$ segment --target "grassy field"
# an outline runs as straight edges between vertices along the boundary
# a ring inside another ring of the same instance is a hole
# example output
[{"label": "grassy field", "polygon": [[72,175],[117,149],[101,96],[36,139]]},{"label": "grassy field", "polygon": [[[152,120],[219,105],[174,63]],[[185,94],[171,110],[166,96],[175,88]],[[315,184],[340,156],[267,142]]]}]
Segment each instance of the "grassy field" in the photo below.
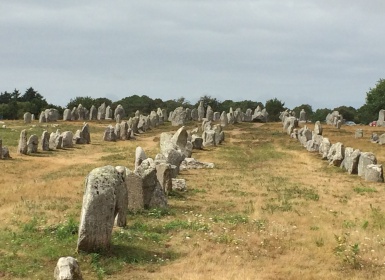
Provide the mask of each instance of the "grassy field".
[{"label": "grassy field", "polygon": [[[215,162],[215,169],[182,171],[179,177],[187,180],[188,191],[172,193],[169,199],[169,209],[154,209],[128,214],[128,227],[114,229],[111,251],[91,254],[79,254],[75,253],[85,176],[94,168],[106,165],[123,165],[133,170],[135,148],[140,145],[151,158],[159,152],[159,133],[176,130],[168,124],[139,136],[134,141],[102,142],[102,134],[108,122],[90,122],[92,144],[78,145],[70,149],[42,152],[29,156],[15,154],[20,131],[24,128],[40,137],[43,130],[54,131],[76,130],[81,128],[82,122],[58,122],[59,127],[25,125],[21,122],[6,121],[7,129],[0,129],[3,145],[10,148],[12,159],[0,161],[0,279],[51,279],[58,257],[70,255],[78,259],[84,279],[383,279],[385,271],[385,213],[384,184],[366,182],[356,175],[348,175],[339,168],[330,166],[316,154],[307,152],[299,143],[283,132],[280,123],[257,124],[243,123],[226,128],[226,139],[222,145],[194,152],[192,156],[201,161]],[[385,147],[369,142],[371,132],[384,133],[383,129],[364,126],[334,128],[324,125],[324,135],[334,143],[338,141],[362,151],[375,153],[380,164],[385,162]],[[354,132],[358,128],[364,129],[364,139],[354,139]]]}]

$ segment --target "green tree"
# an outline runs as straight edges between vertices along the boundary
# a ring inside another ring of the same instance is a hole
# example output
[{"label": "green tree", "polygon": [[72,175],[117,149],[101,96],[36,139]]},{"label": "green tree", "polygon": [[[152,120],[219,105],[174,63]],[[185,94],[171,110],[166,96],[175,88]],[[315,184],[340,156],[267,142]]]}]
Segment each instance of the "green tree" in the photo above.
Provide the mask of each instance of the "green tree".
[{"label": "green tree", "polygon": [[7,104],[11,101],[12,97],[11,93],[8,93],[6,90],[4,93],[0,93],[0,105],[1,103],[3,104]]},{"label": "green tree", "polygon": [[332,110],[327,108],[322,108],[324,109],[317,109],[313,114],[311,120],[313,122],[319,121],[321,122],[325,122],[326,118],[327,115],[332,112]]},{"label": "green tree", "polygon": [[[215,98],[212,97],[208,95],[203,95],[205,96],[200,97],[199,101],[196,103],[194,107],[197,108],[202,100],[203,104],[203,105],[205,109],[206,110],[208,106],[212,106],[210,107],[214,110],[212,111],[218,111],[218,110],[220,107],[220,101],[219,101]],[[235,109],[234,107],[233,109]]]},{"label": "green tree", "polygon": [[281,112],[285,110],[285,106],[284,108],[285,103],[281,101],[276,98],[268,100],[266,102],[265,108],[269,115],[269,120],[272,121],[279,121],[279,117],[280,113]]},{"label": "green tree", "polygon": [[79,104],[82,104],[83,107],[89,110],[90,109],[92,105],[95,105],[95,101],[92,97],[88,96],[84,97],[77,97],[73,99],[70,99],[70,101],[67,105],[66,108],[71,109],[71,111],[74,107],[78,107]]},{"label": "green tree", "polygon": [[366,94],[366,101],[364,109],[365,111],[365,123],[378,119],[378,114],[381,109],[385,109],[385,81],[384,79],[380,79],[376,84],[375,88],[370,88],[368,92]]},{"label": "green tree", "polygon": [[314,113],[311,105],[307,104],[303,104],[301,105],[296,107],[292,110],[295,112],[295,115],[298,119],[299,118],[301,110],[304,109],[306,113],[306,116],[307,120],[312,120],[312,117]]},{"label": "green tree", "polygon": [[343,117],[346,121],[352,121],[359,122],[357,115],[357,110],[353,107],[349,106],[341,106],[334,108],[333,112],[334,111],[338,111]]}]

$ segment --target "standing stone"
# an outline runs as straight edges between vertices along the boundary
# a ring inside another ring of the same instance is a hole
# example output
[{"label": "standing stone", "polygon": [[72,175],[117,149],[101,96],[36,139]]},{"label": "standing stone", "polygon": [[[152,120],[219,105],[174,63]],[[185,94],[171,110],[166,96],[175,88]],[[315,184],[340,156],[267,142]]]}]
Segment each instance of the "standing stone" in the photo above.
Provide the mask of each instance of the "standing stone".
[{"label": "standing stone", "polygon": [[354,149],[350,147],[346,147],[348,148],[345,148],[345,152],[344,159],[341,164],[341,168],[346,170],[349,174],[357,174],[358,172],[358,164],[361,153],[359,149],[354,150]]},{"label": "standing stone", "polygon": [[50,138],[50,134],[45,130],[46,131],[43,131],[41,138],[41,146],[43,151],[48,151],[50,150],[49,145]]},{"label": "standing stone", "polygon": [[177,126],[184,125],[185,123],[186,116],[186,112],[183,107],[179,107],[174,110],[174,111],[171,118],[172,126]]},{"label": "standing stone", "polygon": [[85,144],[89,144],[91,143],[90,132],[89,126],[88,123],[84,123],[82,128],[81,131],[81,135],[84,140]]},{"label": "standing stone", "polygon": [[58,120],[59,118],[59,111],[57,109],[51,108],[52,109],[47,109],[45,110],[45,114],[46,122],[54,122]]},{"label": "standing stone", "polygon": [[122,121],[120,124],[120,139],[123,140],[128,140],[129,138],[128,133],[127,135],[128,129],[128,125],[126,121]]},{"label": "standing stone", "polygon": [[116,108],[114,112],[114,117],[116,121],[118,117],[119,115],[119,121],[125,117],[125,111],[122,105],[119,104]]},{"label": "standing stone", "polygon": [[299,122],[306,122],[307,120],[306,113],[304,109],[303,108],[300,112],[299,118]]},{"label": "standing stone", "polygon": [[21,154],[27,154],[28,147],[27,144],[27,132],[25,129],[21,131],[19,140],[18,149],[18,153]]},{"label": "standing stone", "polygon": [[112,118],[112,110],[110,106],[108,106],[106,107],[105,118],[107,120],[111,120]]},{"label": "standing stone", "polygon": [[54,276],[55,280],[83,280],[82,274],[81,273],[80,268],[76,259],[72,257],[61,257],[58,261],[56,267],[54,271]]},{"label": "standing stone", "polygon": [[140,211],[140,210],[144,209],[143,190],[143,184],[142,179],[139,175],[132,172],[128,170],[126,170],[127,174],[126,175],[126,185],[128,193],[128,210],[134,212]]},{"label": "standing stone", "polygon": [[193,149],[202,149],[203,145],[203,138],[196,135],[192,135],[192,139],[191,142],[193,146]]},{"label": "standing stone", "polygon": [[203,142],[203,146],[206,147],[210,146],[214,146],[216,145],[215,136],[216,134],[214,130],[207,130],[202,133]]},{"label": "standing stone", "polygon": [[339,129],[340,129],[342,125],[342,121],[341,120],[337,120],[336,126],[338,130]]},{"label": "standing stone", "polygon": [[86,110],[83,106],[82,104],[79,104],[77,108],[78,120],[85,120],[86,118]]},{"label": "standing stone", "polygon": [[366,167],[371,164],[377,164],[377,160],[374,154],[370,152],[362,152],[359,159],[358,168],[358,176],[365,177]]},{"label": "standing stone", "polygon": [[103,104],[102,104],[98,107],[97,120],[103,120],[105,119],[106,105],[104,102]]},{"label": "standing stone", "polygon": [[384,182],[383,172],[383,168],[381,164],[377,165],[378,164],[370,164],[366,166],[365,175],[365,181],[378,182]]},{"label": "standing stone", "polygon": [[151,111],[149,118],[151,125],[151,127],[157,127],[159,124],[159,117],[155,111]]},{"label": "standing stone", "polygon": [[220,116],[222,115],[218,112],[214,112],[213,119],[213,121],[220,121]]},{"label": "standing stone", "polygon": [[377,122],[376,121],[376,126],[385,126],[385,110],[381,109],[379,112],[379,116]]},{"label": "standing stone", "polygon": [[186,123],[187,122],[192,120],[191,113],[191,109],[190,108],[186,108],[185,111],[186,111],[185,118]]},{"label": "standing stone", "polygon": [[38,149],[38,136],[34,134],[30,136],[27,142],[27,154],[36,153],[37,153]]},{"label": "standing stone", "polygon": [[66,131],[62,133],[62,146],[63,150],[65,148],[72,148],[73,146],[73,140],[74,136],[72,132],[70,131]]},{"label": "standing stone", "polygon": [[317,121],[315,124],[314,129],[314,133],[318,135],[322,135],[323,129],[322,130],[322,126],[320,122],[321,121]]},{"label": "standing stone", "polygon": [[117,172],[120,178],[120,183],[116,184],[116,202],[114,214],[115,216],[115,222],[118,227],[125,227],[127,222],[127,218],[126,218],[128,207],[128,192],[126,184],[127,173],[125,172],[127,171],[126,167],[122,166],[116,166],[115,169]]},{"label": "standing stone", "polygon": [[165,194],[169,194],[172,190],[172,172],[171,165],[167,163],[158,163],[160,164],[156,164],[156,173],[158,181],[159,182],[162,189]]},{"label": "standing stone", "polygon": [[[319,148],[322,142],[323,138],[323,136],[322,135],[318,135],[313,133],[312,138],[311,140],[307,141],[307,143],[306,147],[307,151],[312,152],[319,152]],[[298,138],[295,136],[290,136],[293,138]]]},{"label": "standing stone", "polygon": [[27,112],[23,115],[24,123],[28,124],[31,123],[32,116],[31,113]]},{"label": "standing stone", "polygon": [[208,106],[206,112],[206,117],[208,121],[213,121],[213,117],[214,113],[211,107],[212,106]]},{"label": "standing stone", "polygon": [[109,125],[106,129],[104,133],[103,140],[106,141],[111,141],[115,142],[117,137],[116,138],[115,130],[113,126]]},{"label": "standing stone", "polygon": [[43,123],[46,122],[46,119],[44,111],[43,110],[40,114],[39,119],[39,123]]},{"label": "standing stone", "polygon": [[121,174],[112,166],[104,166],[92,170],[85,179],[85,192],[83,198],[83,202],[80,221],[77,247],[77,251],[96,252],[109,249],[111,240],[112,231],[116,214],[117,214],[117,194],[118,190],[123,184]]},{"label": "standing stone", "polygon": [[95,106],[93,105],[92,105],[89,112],[89,120],[97,120],[98,111],[97,110]]},{"label": "standing stone", "polygon": [[328,138],[324,137],[319,147],[319,154],[321,154],[323,160],[327,159],[328,154],[331,146],[331,144]]},{"label": "standing stone", "polygon": [[121,124],[117,123],[116,122],[114,130],[116,137],[117,140],[121,139],[120,138],[120,125]]},{"label": "standing stone", "polygon": [[157,114],[159,118],[159,125],[163,125],[165,120],[165,115],[164,115],[162,110],[159,108],[157,110]]},{"label": "standing stone", "polygon": [[[303,128],[298,131],[298,139],[303,146],[305,147],[307,146],[307,142],[312,139],[312,134],[311,129],[310,131],[306,125]],[[292,131],[292,129],[289,134],[289,130],[288,129],[288,134],[291,135]],[[293,128],[293,126],[289,126],[289,128]]]},{"label": "standing stone", "polygon": [[136,117],[132,118],[132,132],[135,134],[139,134],[138,125],[139,121],[139,117],[134,116]]},{"label": "standing stone", "polygon": [[196,108],[193,108],[191,111],[191,119],[194,121],[198,121],[199,118],[198,111]]},{"label": "standing stone", "polygon": [[71,110],[67,108],[67,109],[64,110],[63,115],[63,121],[71,121],[72,119],[72,114]]},{"label": "standing stone", "polygon": [[226,127],[228,124],[228,120],[227,115],[225,111],[224,110],[221,114],[220,118],[220,122],[222,127]]},{"label": "standing stone", "polygon": [[79,116],[77,107],[73,107],[72,111],[71,112],[71,120],[78,120]]},{"label": "standing stone", "polygon": [[357,129],[355,132],[355,138],[362,138],[363,136],[363,130],[361,129]]},{"label": "standing stone", "polygon": [[203,101],[200,101],[197,111],[198,111],[198,121],[202,121],[205,115],[205,110],[203,105]]},{"label": "standing stone", "polygon": [[59,149],[62,147],[62,136],[59,132],[55,133],[53,131],[50,135],[49,144],[49,148],[50,150]]},{"label": "standing stone", "polygon": [[345,153],[345,149],[344,145],[340,142],[337,142],[330,147],[327,158],[329,162],[329,165],[340,166],[344,158]]},{"label": "standing stone", "polygon": [[140,166],[143,161],[147,159],[147,157],[144,151],[141,147],[138,146],[136,149],[135,156],[135,170]]},{"label": "standing stone", "polygon": [[228,124],[233,125],[235,122],[234,117],[232,112],[228,113],[227,114]]}]

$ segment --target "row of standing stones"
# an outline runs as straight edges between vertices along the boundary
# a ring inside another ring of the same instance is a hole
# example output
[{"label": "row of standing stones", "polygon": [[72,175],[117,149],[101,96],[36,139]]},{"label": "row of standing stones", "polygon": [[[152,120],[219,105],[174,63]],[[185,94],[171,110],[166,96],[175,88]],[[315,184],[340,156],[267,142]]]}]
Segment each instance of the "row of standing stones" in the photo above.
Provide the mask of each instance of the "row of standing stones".
[{"label": "row of standing stones", "polygon": [[[126,211],[136,212],[144,209],[169,207],[167,197],[170,192],[180,187],[180,179],[176,179],[180,170],[204,168],[214,168],[214,164],[200,162],[191,157],[194,146],[191,142],[193,138],[192,131],[187,131],[183,125],[177,130],[175,134],[163,132],[160,136],[160,153],[156,155],[155,159],[148,158],[141,147],[136,147],[135,158],[135,167],[133,171],[123,166],[113,166],[109,165],[93,169],[85,179],[85,192],[83,198],[77,246],[77,251],[88,252],[95,252],[109,249],[111,244],[111,237],[114,224],[120,228],[126,226]],[[80,272],[79,265],[73,257],[60,258],[55,270],[55,277],[62,271],[66,273],[70,270]],[[208,130],[211,129],[210,121],[204,120],[201,126]],[[223,133],[213,135],[215,137],[223,137]],[[215,145],[221,143],[223,140],[214,141]],[[182,190],[186,190],[184,181],[183,186]]]},{"label": "row of standing stones", "polygon": [[[323,160],[328,160],[329,164],[346,170],[350,174],[357,174],[367,181],[378,182],[384,182],[383,173],[383,168],[381,164],[377,164],[376,156],[371,152],[362,152],[358,149],[355,149],[351,147],[346,147],[340,142],[332,144],[328,138],[322,135],[323,130],[320,121],[315,122],[314,131],[309,130],[306,125],[300,129],[298,129],[299,125],[298,119],[292,116],[284,116],[282,119],[283,129],[291,137],[298,140],[309,152],[318,152],[321,156]],[[359,134],[362,135],[362,130]],[[356,131],[356,138],[358,134]]]}]

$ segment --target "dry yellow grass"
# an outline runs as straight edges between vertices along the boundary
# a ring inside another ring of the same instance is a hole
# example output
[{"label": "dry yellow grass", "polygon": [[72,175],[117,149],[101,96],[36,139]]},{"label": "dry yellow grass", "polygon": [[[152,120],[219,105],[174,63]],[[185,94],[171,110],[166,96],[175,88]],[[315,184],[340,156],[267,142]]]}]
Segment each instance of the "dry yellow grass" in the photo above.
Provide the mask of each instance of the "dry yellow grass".
[{"label": "dry yellow grass", "polygon": [[[120,271],[110,275],[103,275],[107,279],[383,279],[385,264],[385,223],[384,184],[365,182],[356,175],[349,175],[335,167],[328,166],[317,154],[309,153],[296,141],[281,131],[281,123],[270,123],[262,126],[251,124],[242,124],[226,129],[226,142],[222,145],[195,152],[193,156],[199,160],[213,162],[217,165],[215,169],[183,171],[179,177],[186,179],[189,191],[179,197],[170,197],[169,204],[175,215],[161,218],[158,223],[165,224],[173,220],[182,220],[208,226],[210,230],[183,229],[169,232],[164,245],[178,253],[176,260],[137,265],[128,263],[123,265]],[[135,146],[142,146],[148,155],[152,157],[157,153],[159,137],[162,127],[139,136],[136,141],[102,142],[102,129],[94,129],[91,145],[80,145],[73,149],[63,150],[31,156],[17,156],[15,147],[11,148],[12,160],[1,161],[0,228],[15,227],[15,221],[28,221],[33,215],[44,215],[47,224],[61,223],[69,214],[79,218],[85,177],[93,168],[107,164],[122,165],[133,168]],[[358,127],[344,127],[340,130],[324,125],[324,135],[333,143],[340,141],[348,146],[375,153],[380,164],[385,162],[385,147],[368,142],[372,132],[382,133],[381,129],[364,126],[364,139],[354,139],[354,132]],[[95,273],[83,263],[85,279],[96,279]],[[351,257],[354,244],[358,244],[359,251],[353,259],[360,265],[355,267]],[[98,128],[106,127],[106,123],[90,123],[91,127]],[[359,193],[353,188],[365,188],[377,191]],[[44,268],[53,271],[56,260],[48,260],[47,264],[54,266]],[[129,220],[127,230],[134,222]],[[5,279],[13,277],[5,275]]]}]

